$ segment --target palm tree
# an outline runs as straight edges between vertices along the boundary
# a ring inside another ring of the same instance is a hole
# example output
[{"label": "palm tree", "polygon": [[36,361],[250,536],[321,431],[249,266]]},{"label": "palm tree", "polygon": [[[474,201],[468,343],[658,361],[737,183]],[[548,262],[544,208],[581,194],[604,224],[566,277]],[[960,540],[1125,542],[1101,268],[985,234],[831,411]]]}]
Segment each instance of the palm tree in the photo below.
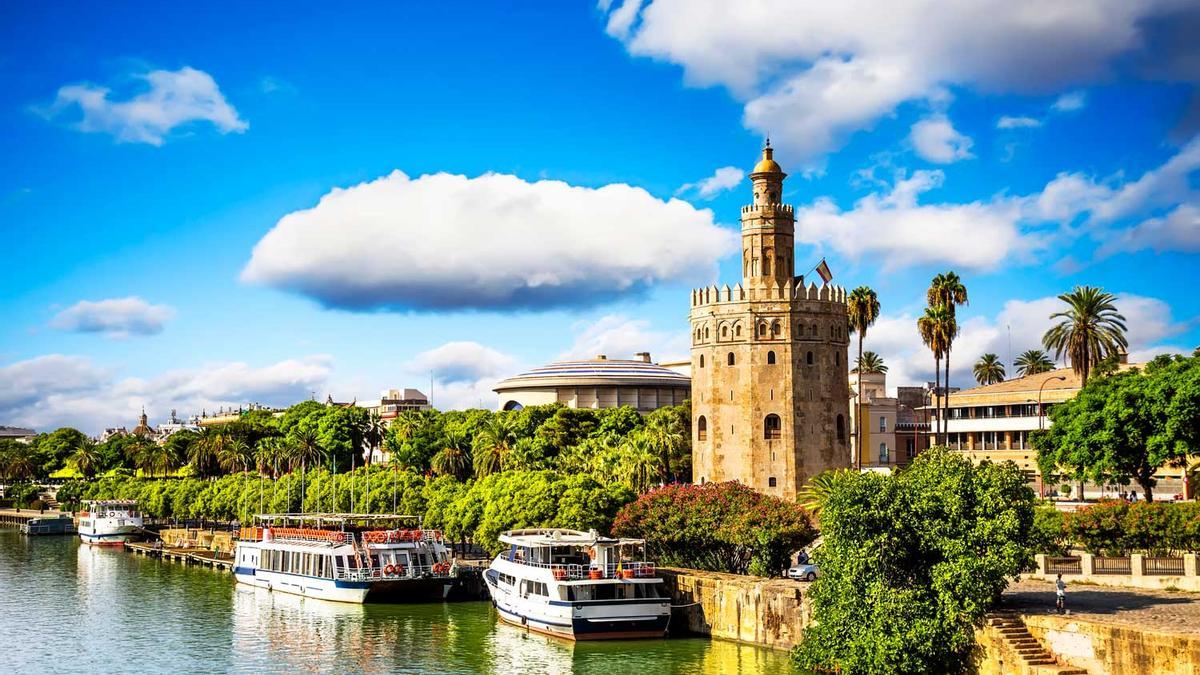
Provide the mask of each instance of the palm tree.
[{"label": "palm tree", "polygon": [[464,428],[450,428],[445,432],[444,447],[431,459],[431,468],[437,475],[450,475],[461,481],[466,479],[469,475],[472,467],[472,460],[469,451],[468,436]]},{"label": "palm tree", "polygon": [[825,503],[834,490],[836,482],[851,473],[845,468],[825,471],[811,478],[801,490],[797,497],[798,504],[814,516],[818,520]]},{"label": "palm tree", "polygon": [[1013,365],[1017,368],[1017,375],[1021,377],[1050,371],[1054,369],[1054,363],[1046,353],[1041,350],[1034,349],[1025,351],[1016,358]]},{"label": "palm tree", "polygon": [[249,471],[249,466],[254,460],[254,452],[250,445],[242,438],[234,438],[219,449],[217,456],[217,460],[222,469],[229,473],[240,469],[245,473]]},{"label": "palm tree", "polygon": [[882,374],[888,372],[888,367],[877,353],[868,350],[863,353],[856,365],[854,372],[861,372],[867,374]]},{"label": "palm tree", "polygon": [[255,445],[254,459],[256,470],[260,473],[270,475],[274,481],[278,479],[278,467],[280,463],[286,456],[286,448],[282,438],[273,436],[260,439]]},{"label": "palm tree", "polygon": [[[863,341],[868,328],[877,321],[880,311],[880,306],[876,293],[868,287],[860,286],[851,292],[847,300],[847,308],[849,320],[849,329],[858,334],[858,361],[861,362],[863,357]],[[861,467],[862,387],[861,371],[857,376],[855,428],[855,468]]]},{"label": "palm tree", "polygon": [[1055,359],[1065,352],[1068,357],[1073,370],[1081,379],[1081,384],[1086,384],[1089,373],[1103,359],[1127,349],[1125,317],[1118,313],[1114,303],[1115,296],[1097,287],[1085,286],[1076,286],[1072,291],[1058,296],[1068,306],[1065,310],[1051,314],[1051,319],[1063,319],[1060,323],[1051,327],[1043,337],[1043,346],[1049,350],[1054,350]]},{"label": "palm tree", "polygon": [[973,365],[973,373],[977,381],[981,385],[988,385],[1003,381],[1006,375],[1004,365],[995,353],[986,353]]},{"label": "palm tree", "polygon": [[[941,389],[941,376],[940,361],[945,352],[946,334],[953,319],[947,309],[940,307],[927,307],[923,316],[918,319],[918,331],[924,344],[932,350],[935,360],[935,381],[934,396],[935,403]],[[935,443],[941,431],[942,417],[938,415],[934,425]]]},{"label": "palm tree", "polygon": [[474,456],[473,462],[475,475],[480,478],[502,470],[504,461],[515,442],[515,438],[507,418],[503,415],[492,414],[476,434],[474,440],[473,452]]},{"label": "palm tree", "polygon": [[689,433],[683,426],[681,419],[675,415],[658,414],[648,417],[647,423],[642,432],[652,448],[657,451],[661,458],[662,473],[660,477],[663,483],[675,478],[671,469],[672,459],[676,457],[686,449],[690,440]]},{"label": "palm tree", "polygon": [[301,505],[304,509],[306,486],[306,466],[311,463],[315,466],[319,466],[326,454],[319,442],[318,436],[314,430],[308,429],[293,428],[289,435],[291,444],[291,458],[293,465],[299,464],[302,473],[301,482]]},{"label": "palm tree", "polygon": [[938,417],[948,421],[949,409],[950,369],[950,356],[952,344],[958,333],[958,327],[956,319],[956,306],[968,304],[968,296],[967,289],[955,272],[950,271],[943,274],[938,274],[931,280],[931,284],[927,291],[927,305],[931,307],[945,307],[949,312],[952,330],[946,335],[944,347],[945,371],[945,382],[946,394],[943,398],[944,413]]},{"label": "palm tree", "polygon": [[204,430],[199,438],[188,446],[188,460],[199,475],[204,476],[211,475],[213,466],[217,459],[225,450],[231,439],[224,431],[218,428],[210,427]]},{"label": "palm tree", "polygon": [[0,458],[0,477],[14,481],[31,478],[36,474],[37,466],[34,457],[34,446],[13,441],[7,444],[9,448]]},{"label": "palm tree", "polygon": [[87,480],[93,478],[99,470],[102,458],[97,444],[88,439],[84,439],[76,447],[74,452],[68,460],[69,464]]},{"label": "palm tree", "polygon": [[625,443],[619,448],[618,455],[620,459],[616,468],[621,479],[637,494],[641,494],[653,487],[654,479],[663,474],[662,457],[654,448],[646,434],[634,433],[626,437]]},{"label": "palm tree", "polygon": [[387,428],[378,412],[371,411],[364,424],[361,432],[363,440],[369,449],[365,456],[365,465],[370,466],[372,456],[374,449],[379,448],[383,442],[384,437],[386,436]]}]

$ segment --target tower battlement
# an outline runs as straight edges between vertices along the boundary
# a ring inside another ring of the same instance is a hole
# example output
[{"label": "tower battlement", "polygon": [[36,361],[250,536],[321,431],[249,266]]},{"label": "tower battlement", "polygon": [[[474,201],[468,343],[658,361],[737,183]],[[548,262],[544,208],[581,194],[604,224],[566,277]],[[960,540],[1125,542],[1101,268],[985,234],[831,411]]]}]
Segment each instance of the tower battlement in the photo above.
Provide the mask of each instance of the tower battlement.
[{"label": "tower battlement", "polygon": [[691,290],[691,304],[692,308],[714,305],[742,303],[752,301],[806,302],[811,301],[846,305],[847,291],[843,287],[835,285],[826,285],[818,286],[811,281],[806,287],[802,278],[793,285],[771,285],[755,288],[744,288],[740,282],[732,288],[726,284],[718,288],[715,284],[710,286]]},{"label": "tower battlement", "polygon": [[767,217],[783,217],[792,218],[794,215],[794,207],[789,204],[769,204],[753,204],[741,207],[741,213],[744,215],[755,214]]}]

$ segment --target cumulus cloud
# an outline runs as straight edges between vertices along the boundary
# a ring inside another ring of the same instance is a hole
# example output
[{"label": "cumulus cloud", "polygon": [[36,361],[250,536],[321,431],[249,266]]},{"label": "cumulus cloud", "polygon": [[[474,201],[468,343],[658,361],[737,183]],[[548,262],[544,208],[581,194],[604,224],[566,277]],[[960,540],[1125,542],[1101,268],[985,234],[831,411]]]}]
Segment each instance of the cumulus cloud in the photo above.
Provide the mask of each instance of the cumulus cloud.
[{"label": "cumulus cloud", "polygon": [[111,369],[97,366],[88,358],[54,354],[0,366],[0,420],[44,430],[66,425],[94,434],[107,426],[131,425],[142,408],[161,421],[172,407],[185,414],[255,402],[279,406],[289,405],[308,398],[311,390],[321,387],[331,374],[331,360],[325,356],[311,356],[258,367],[239,362],[207,364],[194,369],[173,370],[148,379],[132,377],[117,379]]},{"label": "cumulus cloud", "polygon": [[1032,117],[1024,116],[1009,116],[1005,115],[1000,117],[995,126],[999,129],[1010,130],[1010,129],[1033,128],[1041,126],[1041,120]]},{"label": "cumulus cloud", "polygon": [[77,84],[60,87],[54,102],[43,111],[48,118],[55,118],[77,109],[81,116],[73,125],[80,131],[109,133],[122,142],[146,143],[160,147],[169,133],[177,127],[196,122],[212,123],[221,133],[242,133],[250,126],[227,101],[214,80],[208,73],[189,67],[184,67],[176,71],[158,70],[133,75],[133,79],[144,82],[148,89],[124,100],[110,99],[111,88],[89,84]]},{"label": "cumulus cloud", "polygon": [[446,343],[434,349],[420,353],[409,362],[408,370],[418,373],[433,373],[436,378],[445,383],[471,382],[510,373],[516,364],[513,357],[472,341],[457,341]]},{"label": "cumulus cloud", "polygon": [[682,194],[694,190],[700,198],[710,200],[714,198],[720,193],[735,187],[744,179],[745,173],[742,169],[732,166],[717,168],[712,176],[700,180],[694,183],[687,183],[680,187],[676,194]]},{"label": "cumulus cloud", "polygon": [[[783,0],[731,3],[720,0],[628,0],[615,9],[600,5],[608,14],[609,33],[622,41],[629,53],[681,65],[687,82],[699,86],[722,85],[745,104],[744,124],[761,133],[768,131],[790,152],[800,154],[806,162],[819,162],[822,155],[842,145],[853,131],[868,128],[905,101],[937,99],[950,87],[967,87],[986,93],[1056,93],[1104,78],[1123,55],[1153,50],[1155,44],[1145,39],[1148,22],[1186,10],[1186,4],[1173,0],[1074,2],[1049,5],[1038,0],[983,0],[934,5],[923,0],[891,2],[883,13],[876,3],[860,0],[816,5]],[[1180,48],[1195,54],[1196,42],[1183,40]]]},{"label": "cumulus cloud", "polygon": [[935,114],[920,120],[911,127],[910,139],[917,154],[924,159],[932,163],[946,164],[973,157],[970,151],[974,141],[956,130],[949,119],[943,114]]},{"label": "cumulus cloud", "polygon": [[617,314],[610,314],[593,321],[581,321],[572,326],[574,337],[572,345],[560,355],[560,359],[587,359],[603,353],[610,358],[629,359],[639,352],[649,352],[656,362],[688,359],[690,354],[690,345],[687,330],[667,331],[653,329],[650,321]]},{"label": "cumulus cloud", "polygon": [[1195,204],[1181,204],[1164,216],[1146,219],[1132,228],[1119,232],[1117,237],[1107,239],[1098,251],[1098,255],[1105,256],[1122,251],[1130,252],[1148,249],[1158,252],[1173,250],[1195,253],[1200,251],[1200,207]]},{"label": "cumulus cloud", "polygon": [[272,286],[311,297],[326,306],[353,310],[528,309],[594,305],[637,294],[660,282],[706,281],[716,275],[716,261],[736,248],[736,235],[714,224],[712,212],[676,199],[661,201],[642,189],[618,183],[590,189],[550,180],[528,182],[512,175],[488,174],[475,178],[441,173],[412,179],[398,170],[383,178],[328,193],[315,207],[286,215],[258,242],[241,276],[247,282]]},{"label": "cumulus cloud", "polygon": [[52,327],[67,331],[87,333],[99,333],[112,338],[124,338],[134,335],[153,335],[161,332],[166,322],[175,317],[175,310],[167,305],[153,305],[138,296],[94,301],[81,301],[57,314],[50,323]]},{"label": "cumulus cloud", "polygon": [[[954,344],[951,356],[951,381],[954,386],[967,387],[976,385],[970,368],[983,353],[996,353],[1004,362],[1009,377],[1016,375],[1010,359],[1029,349],[1042,349],[1041,338],[1052,324],[1050,315],[1062,309],[1064,304],[1056,296],[1029,300],[1008,300],[996,315],[961,318],[961,332]],[[864,347],[882,355],[889,368],[889,387],[914,385],[934,381],[932,354],[922,344],[916,330],[917,314],[903,313],[898,315],[884,315],[867,333]],[[1184,349],[1169,342],[1186,329],[1187,325],[1174,319],[1169,305],[1161,299],[1119,292],[1115,305],[1126,318],[1131,362],[1142,362],[1162,353],[1182,353]],[[1060,358],[1060,366],[1066,367],[1066,362]]]}]

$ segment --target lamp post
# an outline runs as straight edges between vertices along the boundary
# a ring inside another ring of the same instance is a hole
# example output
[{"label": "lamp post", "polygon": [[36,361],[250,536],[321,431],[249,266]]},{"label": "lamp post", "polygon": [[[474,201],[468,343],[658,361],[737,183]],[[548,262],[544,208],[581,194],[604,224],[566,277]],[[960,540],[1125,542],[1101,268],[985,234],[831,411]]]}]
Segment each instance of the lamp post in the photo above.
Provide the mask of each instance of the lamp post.
[{"label": "lamp post", "polygon": [[1044,388],[1048,382],[1053,380],[1064,381],[1068,378],[1064,376],[1054,376],[1045,379],[1039,388],[1038,399],[1037,403],[1038,407],[1038,414],[1039,430],[1044,430],[1044,412],[1042,406],[1042,397]]}]

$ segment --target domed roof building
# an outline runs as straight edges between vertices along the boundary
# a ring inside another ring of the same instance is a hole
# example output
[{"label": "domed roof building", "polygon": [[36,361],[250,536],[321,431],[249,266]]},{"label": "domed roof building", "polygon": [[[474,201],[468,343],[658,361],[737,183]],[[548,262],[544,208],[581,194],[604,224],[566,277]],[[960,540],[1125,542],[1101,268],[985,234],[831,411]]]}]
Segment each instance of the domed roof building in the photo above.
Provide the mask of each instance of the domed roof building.
[{"label": "domed roof building", "polygon": [[651,362],[650,353],[639,353],[634,360],[609,359],[603,354],[593,359],[555,362],[499,382],[494,389],[499,397],[499,407],[503,410],[518,410],[526,406],[559,403],[571,408],[610,408],[628,405],[643,413],[663,407],[682,404],[690,395],[690,376]]}]

